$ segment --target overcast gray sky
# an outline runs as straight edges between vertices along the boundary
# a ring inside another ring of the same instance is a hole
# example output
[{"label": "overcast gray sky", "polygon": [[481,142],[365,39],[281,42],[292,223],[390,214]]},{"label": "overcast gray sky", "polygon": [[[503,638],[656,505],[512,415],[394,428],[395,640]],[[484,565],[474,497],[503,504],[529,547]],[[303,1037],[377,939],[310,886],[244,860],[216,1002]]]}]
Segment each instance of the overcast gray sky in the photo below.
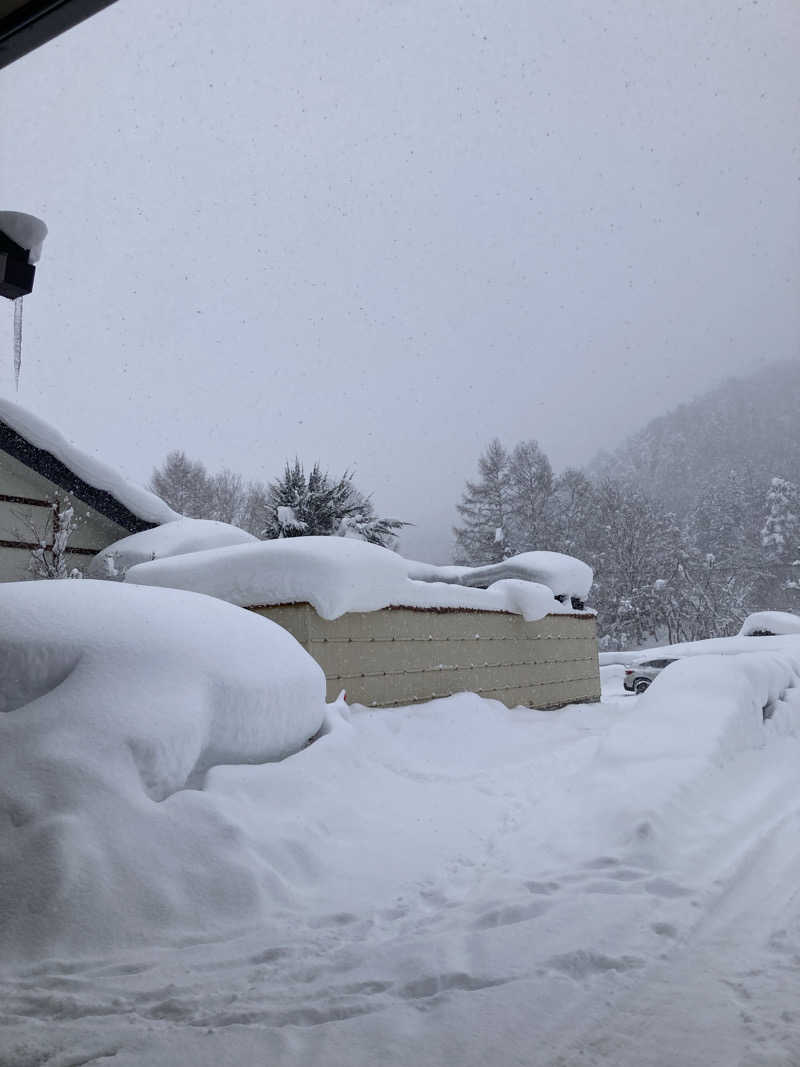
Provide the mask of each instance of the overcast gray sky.
[{"label": "overcast gray sky", "polygon": [[[401,544],[406,554],[445,561],[459,493],[488,440],[537,438],[557,467],[584,462],[647,420],[729,374],[800,353],[800,6],[796,0],[536,0],[265,3],[261,0],[119,0],[111,8],[1,73],[0,207],[40,214],[50,227],[34,293],[26,300],[21,402],[142,482],[170,448],[268,480],[295,454],[338,472],[348,466],[382,511],[418,523]],[[13,395],[10,307],[5,306],[6,356],[0,339],[0,392]]]}]

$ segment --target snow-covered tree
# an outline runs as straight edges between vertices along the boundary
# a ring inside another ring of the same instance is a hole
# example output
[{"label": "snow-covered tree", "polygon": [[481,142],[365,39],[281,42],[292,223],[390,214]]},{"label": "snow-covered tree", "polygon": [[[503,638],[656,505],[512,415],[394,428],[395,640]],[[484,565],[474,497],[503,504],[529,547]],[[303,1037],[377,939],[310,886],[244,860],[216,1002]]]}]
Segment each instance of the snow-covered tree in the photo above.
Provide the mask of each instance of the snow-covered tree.
[{"label": "snow-covered tree", "polygon": [[778,477],[772,477],[766,497],[766,517],[761,532],[761,544],[768,559],[773,562],[780,563],[792,562],[797,553],[797,546],[800,541],[800,488],[794,483]]},{"label": "snow-covered tree", "polygon": [[567,468],[555,481],[551,508],[554,531],[551,547],[586,560],[593,554],[597,541],[594,527],[599,515],[595,487],[583,472],[574,468]]},{"label": "snow-covered tree", "polygon": [[510,515],[511,535],[515,552],[549,548],[555,533],[553,492],[554,488],[553,472],[548,458],[534,439],[516,445],[510,455],[507,468],[508,490],[508,507]]},{"label": "snow-covered tree", "polygon": [[182,450],[174,450],[168,453],[162,466],[154,470],[148,487],[178,513],[193,518],[209,518],[211,507],[207,470],[202,462],[190,460]]},{"label": "snow-covered tree", "polygon": [[498,562],[516,553],[516,548],[513,539],[511,493],[509,474],[509,456],[499,440],[495,438],[478,460],[479,480],[474,482],[468,481],[457,509],[463,524],[453,529],[456,545],[456,563],[476,565]]},{"label": "snow-covered tree", "polygon": [[177,512],[192,518],[211,519],[236,525],[258,536],[263,526],[263,515],[268,489],[260,482],[245,483],[240,474],[225,468],[211,475],[202,462],[189,459],[183,451],[176,450],[169,453],[161,467],[154,470],[148,486]]},{"label": "snow-covered tree", "polygon": [[591,601],[598,612],[598,631],[619,647],[638,647],[657,637],[661,620],[661,592],[664,583],[673,581],[681,561],[681,533],[673,517],[668,515],[653,501],[640,491],[612,480],[606,480],[594,490],[594,521],[591,535],[594,547],[585,557],[596,572]]},{"label": "snow-covered tree", "polygon": [[316,463],[307,476],[300,459],[295,459],[294,463],[287,463],[282,476],[270,484],[267,493],[263,526],[259,535],[266,539],[312,535],[331,536],[351,536],[385,547],[393,547],[397,531],[409,524],[400,520],[377,517],[370,498],[359,491],[354,484],[351,472],[346,472],[337,479],[333,478]]}]

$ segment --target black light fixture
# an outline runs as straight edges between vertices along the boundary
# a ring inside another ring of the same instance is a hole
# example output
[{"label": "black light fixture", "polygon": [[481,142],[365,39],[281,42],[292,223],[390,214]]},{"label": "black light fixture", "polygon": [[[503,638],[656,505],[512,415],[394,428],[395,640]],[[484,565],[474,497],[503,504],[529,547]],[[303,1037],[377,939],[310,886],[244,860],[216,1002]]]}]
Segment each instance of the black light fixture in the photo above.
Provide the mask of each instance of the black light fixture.
[{"label": "black light fixture", "polygon": [[0,295],[9,299],[14,300],[30,293],[33,287],[35,274],[35,263],[39,258],[42,243],[47,232],[47,228],[43,222],[33,216],[15,212],[0,212]]},{"label": "black light fixture", "polygon": [[0,230],[0,295],[12,300],[28,294],[32,291],[35,273],[35,266],[28,261],[28,250],[24,249]]}]

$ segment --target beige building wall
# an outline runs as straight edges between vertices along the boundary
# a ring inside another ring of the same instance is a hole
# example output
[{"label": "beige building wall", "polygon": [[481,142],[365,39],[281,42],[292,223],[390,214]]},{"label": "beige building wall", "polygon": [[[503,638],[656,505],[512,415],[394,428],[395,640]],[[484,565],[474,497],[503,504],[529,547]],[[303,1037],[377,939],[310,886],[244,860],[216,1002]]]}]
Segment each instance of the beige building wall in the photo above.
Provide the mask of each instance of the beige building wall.
[{"label": "beige building wall", "polygon": [[[6,453],[0,451],[0,582],[27,579],[32,533],[26,522],[31,519],[37,526],[43,526],[48,518],[49,511],[48,502],[66,496],[62,489]],[[128,535],[130,531],[105,517],[74,495],[70,495],[76,522],[76,529],[69,546],[80,551],[69,553],[68,566],[82,569],[87,566],[92,556],[105,546]]]},{"label": "beige building wall", "polygon": [[398,607],[367,613],[352,613],[331,621],[321,619],[309,604],[250,608],[286,628],[321,665],[327,677],[327,700],[333,700],[344,689],[349,702],[373,706],[401,706],[467,691],[514,706],[546,708],[600,700],[600,684],[595,618],[588,614],[552,615],[530,623],[517,614],[461,610],[426,610]]}]

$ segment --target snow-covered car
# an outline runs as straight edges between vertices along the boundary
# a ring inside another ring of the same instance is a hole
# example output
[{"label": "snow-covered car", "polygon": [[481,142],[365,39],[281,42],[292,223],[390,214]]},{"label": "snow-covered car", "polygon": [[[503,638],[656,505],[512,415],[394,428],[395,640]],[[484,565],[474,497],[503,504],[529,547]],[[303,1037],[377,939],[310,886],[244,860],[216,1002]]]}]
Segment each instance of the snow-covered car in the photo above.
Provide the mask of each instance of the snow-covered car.
[{"label": "snow-covered car", "polygon": [[661,671],[675,661],[675,658],[658,658],[637,663],[625,669],[623,685],[625,690],[639,694],[644,692]]},{"label": "snow-covered car", "polygon": [[794,613],[779,611],[761,611],[750,615],[746,618],[739,633],[740,637],[750,636],[767,637],[800,634],[800,617]]}]

